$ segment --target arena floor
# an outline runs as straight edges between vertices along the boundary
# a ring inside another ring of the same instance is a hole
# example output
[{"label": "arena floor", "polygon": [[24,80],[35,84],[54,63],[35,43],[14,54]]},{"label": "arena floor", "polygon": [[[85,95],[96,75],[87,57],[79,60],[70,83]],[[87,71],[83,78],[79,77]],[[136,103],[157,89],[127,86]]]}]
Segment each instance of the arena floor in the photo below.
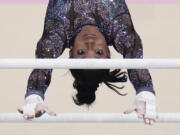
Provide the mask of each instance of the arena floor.
[{"label": "arena floor", "polygon": [[[180,58],[180,13],[180,4],[129,4],[129,6],[135,27],[142,39],[144,47],[144,58]],[[34,53],[37,41],[40,39],[43,29],[44,18],[46,10],[46,4],[0,4],[0,58],[34,58]],[[128,124],[110,123],[102,124],[86,123],[72,124],[68,123],[60,124],[62,123],[50,124],[46,123],[40,124],[24,124],[9,123],[5,124],[0,124],[0,134],[3,135],[49,135],[77,135],[101,135],[118,135],[123,134],[130,135],[134,134],[141,135],[148,135],[159,134],[168,135],[173,133],[173,135],[179,135],[180,124],[172,123],[156,124],[152,126],[147,126],[142,123],[138,124],[126,123]],[[131,106],[134,98],[135,92],[130,82],[121,85],[125,85],[124,92],[128,93],[128,95],[124,97],[119,96],[104,85],[101,85],[97,92],[97,97],[96,101],[92,106],[88,108],[85,106],[79,107],[74,104],[72,100],[72,95],[76,92],[72,87],[73,79],[68,70],[54,70],[51,84],[46,94],[46,102],[51,109],[57,112],[122,112]],[[157,96],[158,112],[180,112],[180,84],[179,82],[180,70],[174,70],[169,69],[165,70],[150,70],[152,76],[155,89]],[[26,90],[28,77],[31,71],[32,70],[0,70],[1,93],[0,96],[0,112],[17,112],[16,109],[24,104],[24,95]],[[116,52],[112,47],[111,50],[112,58],[119,58],[123,57]],[[61,58],[64,58],[68,57],[68,51],[67,49]]]}]

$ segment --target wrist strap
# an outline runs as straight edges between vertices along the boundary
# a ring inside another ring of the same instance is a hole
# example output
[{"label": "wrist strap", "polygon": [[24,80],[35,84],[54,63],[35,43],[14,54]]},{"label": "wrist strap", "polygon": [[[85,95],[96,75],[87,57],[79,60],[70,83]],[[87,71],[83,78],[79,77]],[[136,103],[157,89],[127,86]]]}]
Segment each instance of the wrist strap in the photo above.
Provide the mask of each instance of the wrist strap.
[{"label": "wrist strap", "polygon": [[39,95],[33,94],[28,96],[25,98],[25,104],[39,103],[43,103],[43,100]]}]

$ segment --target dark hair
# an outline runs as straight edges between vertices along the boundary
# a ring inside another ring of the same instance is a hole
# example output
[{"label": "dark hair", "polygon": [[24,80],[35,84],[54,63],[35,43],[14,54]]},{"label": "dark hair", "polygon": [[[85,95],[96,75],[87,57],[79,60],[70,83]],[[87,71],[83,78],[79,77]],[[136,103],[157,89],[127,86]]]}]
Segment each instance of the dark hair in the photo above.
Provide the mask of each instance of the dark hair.
[{"label": "dark hair", "polygon": [[107,86],[118,94],[123,96],[126,95],[119,92],[118,89],[121,89],[125,87],[119,87],[112,84],[113,83],[121,82],[125,82],[127,81],[127,77],[126,72],[122,72],[120,71],[122,70],[118,69],[111,71],[108,69],[89,70],[75,69],[70,69],[71,73],[75,80],[74,81],[73,86],[77,91],[77,93],[75,97],[73,97],[74,102],[78,105],[82,105],[84,104],[88,105],[92,104],[95,100],[96,96],[95,93],[100,83],[105,83]]},{"label": "dark hair", "polygon": [[[119,87],[115,85],[111,84],[114,83],[121,82],[125,82],[127,81],[127,77],[126,72],[122,72],[120,71],[122,70],[118,69],[111,71],[108,69],[89,70],[75,69],[70,69],[71,73],[75,80],[74,81],[73,86],[77,91],[77,93],[75,97],[73,97],[74,102],[78,105],[82,105],[84,104],[89,105],[93,103],[95,101],[96,97],[95,93],[100,83],[105,83],[107,86],[118,94],[123,96],[126,95],[119,92],[118,89],[121,89],[125,87]],[[107,34],[104,33],[107,33],[104,28],[100,28],[99,26],[91,24],[87,24],[78,28],[73,34],[71,39],[69,43],[69,47],[72,48],[77,35],[81,31],[83,27],[89,25],[94,26],[99,29],[99,30],[104,36],[107,43],[108,44],[112,44],[111,38],[105,35]],[[72,56],[70,56],[70,58],[75,58]],[[110,58],[110,56],[106,57],[109,58]]]}]

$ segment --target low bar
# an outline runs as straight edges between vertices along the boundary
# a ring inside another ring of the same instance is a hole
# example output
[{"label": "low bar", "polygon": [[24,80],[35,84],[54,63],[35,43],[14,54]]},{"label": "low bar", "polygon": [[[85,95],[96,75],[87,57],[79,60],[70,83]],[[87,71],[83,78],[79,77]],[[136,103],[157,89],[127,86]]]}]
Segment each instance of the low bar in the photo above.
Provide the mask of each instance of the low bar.
[{"label": "low bar", "polygon": [[[133,113],[132,114],[114,113],[58,113],[57,116],[50,116],[47,114],[45,114],[39,118],[37,118],[29,120],[24,120],[22,114],[16,113],[0,113],[0,123],[141,123],[144,121],[137,118],[137,114]],[[180,113],[159,113],[158,116],[157,123],[180,123]]]}]

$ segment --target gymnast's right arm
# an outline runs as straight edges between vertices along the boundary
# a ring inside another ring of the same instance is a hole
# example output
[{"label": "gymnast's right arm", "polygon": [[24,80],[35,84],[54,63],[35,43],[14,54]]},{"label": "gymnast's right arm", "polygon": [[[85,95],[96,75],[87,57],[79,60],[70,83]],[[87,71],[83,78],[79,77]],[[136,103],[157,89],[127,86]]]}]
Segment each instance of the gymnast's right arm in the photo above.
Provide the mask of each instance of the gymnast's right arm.
[{"label": "gymnast's right arm", "polygon": [[[55,115],[56,114],[51,111],[50,111],[43,101],[44,99],[44,95],[51,81],[52,69],[34,69],[30,75],[28,82],[27,91],[26,90],[25,101],[25,105],[20,109],[17,110],[22,113],[25,119],[28,119],[41,116],[42,114],[46,112],[51,115]],[[65,48],[65,42],[66,38],[64,33],[63,21],[58,20],[55,18],[51,17],[47,17],[49,14],[48,9],[47,11],[45,22],[43,35],[37,45],[36,52],[36,58],[56,58],[60,56],[63,52]],[[50,1],[48,8],[53,8]]]}]

